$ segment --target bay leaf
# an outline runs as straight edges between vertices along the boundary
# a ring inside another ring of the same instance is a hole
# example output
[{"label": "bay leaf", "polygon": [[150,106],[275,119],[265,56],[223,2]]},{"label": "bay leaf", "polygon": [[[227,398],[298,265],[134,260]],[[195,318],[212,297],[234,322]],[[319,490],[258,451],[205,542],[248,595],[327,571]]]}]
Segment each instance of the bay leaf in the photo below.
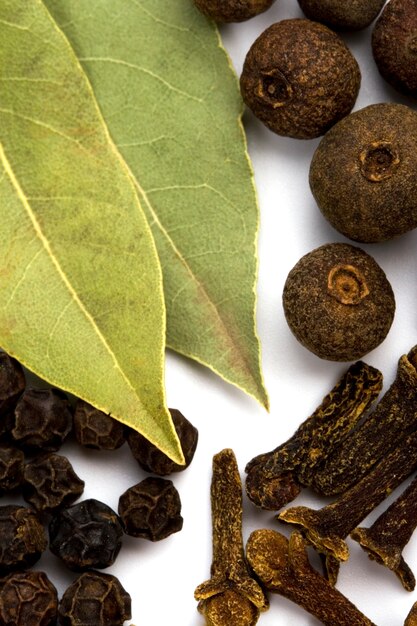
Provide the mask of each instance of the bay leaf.
[{"label": "bay leaf", "polygon": [[261,375],[259,343],[255,326],[258,212],[253,178],[240,119],[242,106],[237,81],[214,26],[195,9],[192,0],[97,0],[85,2],[78,0],[43,0],[69,39],[90,81],[113,140],[128,165],[153,232],[163,269],[167,322],[167,344],[175,350],[202,363],[267,406],[268,400]]},{"label": "bay leaf", "polygon": [[111,141],[88,82],[68,42],[40,0],[2,0],[0,4],[0,205],[2,230],[0,241],[0,346],[45,380],[82,398],[141,432],[174,460],[182,462],[182,452],[164,399],[163,372],[165,341],[165,316],[161,272],[153,238],[128,171]]}]

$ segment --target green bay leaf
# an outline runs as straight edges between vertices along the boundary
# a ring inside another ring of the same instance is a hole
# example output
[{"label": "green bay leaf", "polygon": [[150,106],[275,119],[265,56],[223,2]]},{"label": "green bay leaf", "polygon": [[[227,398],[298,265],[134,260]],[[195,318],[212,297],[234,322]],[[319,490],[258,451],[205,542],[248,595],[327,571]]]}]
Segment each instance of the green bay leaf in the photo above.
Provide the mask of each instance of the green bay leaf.
[{"label": "green bay leaf", "polygon": [[152,235],[128,171],[109,136],[88,82],[68,42],[40,0],[2,0],[0,8],[0,206],[2,221],[0,244],[0,346],[48,382],[75,394],[141,432],[176,461],[181,462],[182,452],[164,399],[163,374],[165,339],[165,314],[160,266]]},{"label": "green bay leaf", "polygon": [[52,15],[68,37],[90,81],[112,137],[129,168],[153,233],[162,265],[167,313],[167,343],[169,347],[208,366],[228,381],[241,388],[267,406],[268,401],[261,374],[259,346],[255,325],[258,211],[252,174],[241,124],[241,101],[235,75],[221,46],[216,28],[197,11],[190,0],[44,0]]}]

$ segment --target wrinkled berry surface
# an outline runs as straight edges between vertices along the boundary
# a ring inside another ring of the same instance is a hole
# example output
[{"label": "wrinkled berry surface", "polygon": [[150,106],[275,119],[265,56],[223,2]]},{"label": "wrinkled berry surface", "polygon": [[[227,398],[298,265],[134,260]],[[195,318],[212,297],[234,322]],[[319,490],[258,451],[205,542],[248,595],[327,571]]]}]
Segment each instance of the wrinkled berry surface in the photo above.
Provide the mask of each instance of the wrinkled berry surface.
[{"label": "wrinkled berry surface", "polygon": [[62,560],[69,569],[76,571],[81,571],[93,568],[101,569],[112,565],[120,550],[122,543],[123,530],[118,516],[109,506],[95,499],[88,499],[76,504],[57,513],[52,519],[49,526],[50,546],[51,551]]},{"label": "wrinkled berry surface", "polygon": [[7,572],[32,566],[40,557],[42,553],[47,547],[47,540],[45,531],[35,511],[29,508],[15,505],[8,505],[0,507],[0,572]]},{"label": "wrinkled berry surface", "polygon": [[44,572],[38,571],[30,571],[26,572],[15,572],[3,579],[0,588],[0,625],[5,626],[55,626],[57,617],[58,607],[57,591]]},{"label": "wrinkled berry surface", "polygon": [[74,416],[74,430],[75,436],[79,444],[89,448],[101,450],[113,450],[119,448],[125,441],[125,429],[122,423],[118,421],[84,401],[78,400],[76,406]]},{"label": "wrinkled berry surface", "polygon": [[126,491],[120,496],[118,512],[121,518],[125,532],[130,535],[156,541],[160,540],[182,529],[183,521],[181,514],[181,503],[179,493],[171,481],[163,478],[149,477]]}]

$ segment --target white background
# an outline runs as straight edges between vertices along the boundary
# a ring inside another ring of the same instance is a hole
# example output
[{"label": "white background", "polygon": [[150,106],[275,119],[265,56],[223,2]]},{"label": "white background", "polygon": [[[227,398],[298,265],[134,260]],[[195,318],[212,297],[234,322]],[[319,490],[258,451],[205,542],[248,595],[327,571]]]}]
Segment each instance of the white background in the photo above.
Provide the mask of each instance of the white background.
[{"label": "white background", "polygon": [[[282,138],[268,131],[247,110],[244,120],[259,196],[261,219],[259,245],[258,322],[265,378],[271,401],[271,411],[269,415],[251,399],[222,381],[206,369],[173,354],[168,355],[166,373],[168,404],[181,410],[199,429],[199,443],[193,463],[185,472],[171,476],[182,498],[184,523],[183,531],[157,543],[126,537],[116,564],[105,571],[117,575],[132,597],[132,620],[126,623],[138,626],[203,626],[204,620],[197,611],[193,595],[195,587],[209,577],[211,558],[211,527],[209,494],[212,456],[226,446],[234,449],[244,479],[244,466],[253,456],[269,450],[290,437],[301,421],[309,416],[345,370],[348,365],[322,361],[307,351],[292,337],[284,319],[281,302],[282,290],[288,272],[302,255],[325,243],[346,240],[328,225],[317,208],[308,186],[309,163],[319,140],[305,141]],[[384,269],[394,289],[397,305],[396,316],[387,340],[363,359],[383,371],[386,389],[394,378],[397,360],[417,342],[417,231],[388,242],[362,246]],[[392,573],[369,559],[356,543],[348,540],[351,556],[347,564],[342,565],[337,587],[379,626],[401,626],[417,594],[406,592]],[[132,458],[126,445],[114,453],[83,451],[70,442],[63,449],[86,484],[84,498],[94,497],[117,509],[119,494],[146,476]],[[303,16],[295,0],[278,0],[269,11],[245,23],[220,27],[224,42],[239,75],[247,51],[257,36],[274,21]],[[394,92],[379,76],[371,56],[370,29],[343,37],[360,63],[362,84],[355,110],[375,102],[396,101],[414,106],[413,102]],[[259,624],[265,626],[312,626],[320,622],[280,596],[271,596],[271,609],[260,616]],[[270,527],[288,534],[288,529],[274,520],[273,513],[258,510],[244,497],[244,539],[255,528]],[[61,594],[75,576],[62,567],[55,557],[47,552],[34,568],[46,570]],[[417,533],[404,552],[405,558],[417,575]],[[319,508],[324,502],[305,490],[295,502]],[[401,490],[402,486],[361,525],[369,525]]]}]

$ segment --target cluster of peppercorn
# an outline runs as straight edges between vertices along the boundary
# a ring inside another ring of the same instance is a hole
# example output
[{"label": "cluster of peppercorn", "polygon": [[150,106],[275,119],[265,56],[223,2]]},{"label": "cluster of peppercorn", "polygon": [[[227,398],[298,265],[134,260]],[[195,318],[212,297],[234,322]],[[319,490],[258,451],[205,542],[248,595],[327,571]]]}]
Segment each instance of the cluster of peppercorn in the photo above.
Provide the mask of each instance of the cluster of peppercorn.
[{"label": "cluster of peppercorn", "polygon": [[[182,529],[181,498],[171,480],[161,477],[184,469],[191,463],[197,444],[198,432],[178,410],[170,410],[184,453],[186,465],[176,465],[142,436],[82,400],[77,400],[74,411],[66,395],[59,390],[26,388],[25,375],[20,364],[2,351],[0,355],[0,495],[20,491],[30,506],[6,505],[0,507],[0,623],[9,626],[52,626],[58,620],[64,626],[91,624],[98,626],[120,626],[131,617],[131,599],[116,577],[94,570],[106,568],[113,564],[121,548],[124,534],[158,541]],[[126,440],[140,466],[147,471],[156,474],[131,487],[120,496],[117,513],[104,503],[94,499],[87,499],[74,504],[84,491],[84,481],[77,476],[68,459],[57,452],[72,431],[80,445],[96,449],[113,450],[120,447]],[[24,571],[38,561],[49,545],[50,551],[79,576],[69,586],[58,605],[57,591],[43,571]],[[44,525],[48,526],[49,539]]]}]

